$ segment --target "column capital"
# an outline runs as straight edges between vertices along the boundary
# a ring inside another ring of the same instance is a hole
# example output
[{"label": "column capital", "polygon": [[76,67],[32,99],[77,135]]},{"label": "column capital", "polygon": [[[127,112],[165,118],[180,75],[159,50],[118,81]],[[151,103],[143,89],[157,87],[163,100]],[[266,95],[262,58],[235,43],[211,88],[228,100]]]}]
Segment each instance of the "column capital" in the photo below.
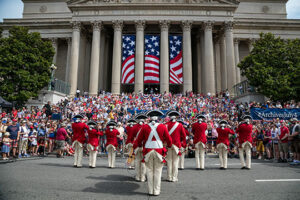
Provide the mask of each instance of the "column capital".
[{"label": "column capital", "polygon": [[207,30],[212,31],[213,25],[213,21],[205,21],[202,25],[203,30]]},{"label": "column capital", "polygon": [[78,21],[75,21],[71,22],[72,24],[73,31],[80,31],[81,29],[81,23]]},{"label": "column capital", "polygon": [[192,28],[193,21],[189,20],[184,20],[186,21],[183,21],[182,20],[181,25],[183,29],[183,31],[191,31],[191,26]]},{"label": "column capital", "polygon": [[240,43],[240,39],[238,38],[234,38],[234,44],[237,45]]},{"label": "column capital", "polygon": [[248,44],[252,44],[257,40],[254,38],[250,38],[247,40]]},{"label": "column capital", "polygon": [[117,31],[122,31],[123,27],[123,21],[121,20],[114,20],[116,21],[112,21],[114,30]]},{"label": "column capital", "polygon": [[170,25],[170,21],[164,20],[163,21],[159,21],[159,26],[160,24],[161,31],[168,31]]},{"label": "column capital", "polygon": [[233,30],[234,22],[232,21],[228,21],[224,23],[225,27],[225,32],[228,31],[232,31]]},{"label": "column capital", "polygon": [[50,38],[51,41],[53,45],[57,45],[57,42],[58,38]]},{"label": "column capital", "polygon": [[100,31],[102,28],[102,21],[91,21],[91,23],[93,27],[93,31]]},{"label": "column capital", "polygon": [[146,23],[144,20],[136,20],[135,22],[135,26],[137,31],[144,31]]}]

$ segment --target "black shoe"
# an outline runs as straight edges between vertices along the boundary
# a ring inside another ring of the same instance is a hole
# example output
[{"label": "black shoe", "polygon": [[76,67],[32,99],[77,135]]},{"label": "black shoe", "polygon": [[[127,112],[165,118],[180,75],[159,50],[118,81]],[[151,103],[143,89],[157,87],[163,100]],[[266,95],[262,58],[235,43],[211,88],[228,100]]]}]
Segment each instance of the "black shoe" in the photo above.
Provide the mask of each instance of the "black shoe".
[{"label": "black shoe", "polygon": [[249,170],[251,169],[247,167],[244,169]]},{"label": "black shoe", "polygon": [[287,163],[287,159],[283,159],[283,163]]},{"label": "black shoe", "polygon": [[77,166],[77,168],[82,168],[82,166]]},{"label": "black shoe", "polygon": [[77,166],[78,165],[74,165],[72,166],[76,168]]},{"label": "black shoe", "polygon": [[223,170],[227,170],[227,168],[223,168]]},{"label": "black shoe", "polygon": [[245,166],[241,168],[242,170],[247,168]]},{"label": "black shoe", "polygon": [[196,170],[200,170],[200,168],[196,168]]},{"label": "black shoe", "polygon": [[88,167],[94,169],[96,167],[90,166]]},{"label": "black shoe", "polygon": [[203,171],[204,169],[205,168],[201,168],[199,169]]},{"label": "black shoe", "polygon": [[223,167],[218,168],[221,170],[222,170],[225,168]]},{"label": "black shoe", "polygon": [[280,157],[278,160],[278,163],[283,163],[283,161]]}]

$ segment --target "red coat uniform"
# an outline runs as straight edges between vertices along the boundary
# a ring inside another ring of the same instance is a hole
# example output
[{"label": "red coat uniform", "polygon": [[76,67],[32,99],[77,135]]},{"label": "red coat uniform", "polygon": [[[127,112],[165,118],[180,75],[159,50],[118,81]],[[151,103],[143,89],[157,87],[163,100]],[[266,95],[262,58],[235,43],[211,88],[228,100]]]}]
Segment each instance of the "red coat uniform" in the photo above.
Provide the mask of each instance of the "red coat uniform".
[{"label": "red coat uniform", "polygon": [[134,141],[133,133],[134,135],[134,127],[136,126],[129,127],[131,126],[127,126],[126,128],[127,138],[125,145],[126,143],[126,145],[131,143],[132,145]]},{"label": "red coat uniform", "polygon": [[194,135],[194,140],[193,138],[194,144],[197,144],[199,142],[203,142],[201,143],[206,144],[207,140],[205,132],[207,129],[207,124],[204,122],[203,121],[200,125],[200,123],[197,122],[192,125],[192,131]]},{"label": "red coat uniform", "polygon": [[95,129],[90,130],[89,128],[88,133],[88,143],[95,147],[96,149],[99,145],[99,136],[102,136],[103,134],[103,133]]},{"label": "red coat uniform", "polygon": [[120,133],[119,132],[117,129],[113,129],[111,132],[109,128],[107,128],[106,131],[106,137],[107,139],[106,146],[110,145],[110,144],[114,146],[115,147],[119,146],[118,145],[118,142],[117,137]]},{"label": "red coat uniform", "polygon": [[[143,126],[140,133],[134,143],[133,148],[135,149],[138,147],[143,146],[143,155],[145,155],[149,152],[153,150],[154,150],[163,156],[165,155],[166,151],[164,148],[154,149],[150,148],[146,148],[145,145],[147,141],[151,131],[151,127],[147,124],[145,125],[143,125]],[[158,135],[162,143],[167,143],[167,147],[171,148],[172,144],[172,138],[171,138],[165,125],[163,124],[159,124],[156,129]],[[156,141],[155,136],[154,138],[153,136],[152,141]]]},{"label": "red coat uniform", "polygon": [[[133,142],[134,143],[137,138],[137,136],[141,133],[142,129],[142,127],[145,125],[143,124],[144,125],[136,124],[133,128],[132,138]],[[142,147],[142,145],[138,146],[141,147]]]},{"label": "red coat uniform", "polygon": [[76,141],[76,140],[81,143],[83,144],[84,143],[86,139],[85,134],[85,130],[87,130],[90,128],[84,123],[80,122],[76,123],[76,122],[72,124],[72,128],[73,132],[72,142]]},{"label": "red coat uniform", "polygon": [[[181,148],[182,144],[184,145],[182,146],[186,146],[186,135],[185,130],[182,124],[178,122],[175,122],[169,121],[171,122],[166,123],[166,126],[170,135],[172,139],[172,144],[173,144],[179,148]],[[174,133],[170,133],[170,131],[176,123],[178,123],[178,125],[174,131],[172,132]]]},{"label": "red coat uniform", "polygon": [[243,123],[239,125],[236,131],[239,136],[238,139],[239,139],[239,143],[240,145],[247,141],[251,143],[252,145],[252,124]]},{"label": "red coat uniform", "polygon": [[224,144],[228,147],[229,147],[229,134],[234,134],[234,133],[231,129],[227,128],[221,129],[223,128],[217,128],[216,131],[217,129],[218,136],[217,140],[217,144],[223,143]]}]

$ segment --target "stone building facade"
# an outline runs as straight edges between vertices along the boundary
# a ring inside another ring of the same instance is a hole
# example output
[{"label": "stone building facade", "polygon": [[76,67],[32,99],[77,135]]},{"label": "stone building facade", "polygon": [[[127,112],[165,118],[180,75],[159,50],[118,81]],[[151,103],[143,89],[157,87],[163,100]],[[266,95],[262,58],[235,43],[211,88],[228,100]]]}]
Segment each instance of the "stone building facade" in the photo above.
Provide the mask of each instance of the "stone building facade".
[{"label": "stone building facade", "polygon": [[[4,29],[3,35],[8,35],[8,28],[15,25],[29,26],[30,31],[40,32],[43,38],[51,40],[56,52],[53,61],[57,66],[55,77],[69,83],[71,87],[70,95],[75,95],[76,90],[87,91],[91,95],[96,95],[100,89],[114,93],[143,91],[148,87],[157,87],[160,92],[177,92],[192,91],[200,93],[213,93],[229,89],[231,93],[234,85],[244,80],[236,66],[251,51],[253,42],[258,38],[261,32],[270,32],[283,38],[300,38],[300,20],[287,19],[286,6],[287,0],[152,0],[22,0],[24,4],[23,19],[5,19],[1,25]],[[149,33],[160,35],[160,83],[156,85],[146,85],[143,80],[144,60],[144,36]],[[183,38],[183,85],[169,85],[169,53],[168,38],[169,34],[180,34]],[[121,84],[121,74],[122,34],[136,34],[135,73],[135,84]]]}]

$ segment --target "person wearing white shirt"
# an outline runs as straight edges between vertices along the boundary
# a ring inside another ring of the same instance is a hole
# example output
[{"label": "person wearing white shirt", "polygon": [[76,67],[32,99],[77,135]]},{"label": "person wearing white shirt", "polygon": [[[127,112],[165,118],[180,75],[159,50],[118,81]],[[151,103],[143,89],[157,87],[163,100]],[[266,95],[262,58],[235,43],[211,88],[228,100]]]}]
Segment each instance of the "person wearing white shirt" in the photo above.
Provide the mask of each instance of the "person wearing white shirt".
[{"label": "person wearing white shirt", "polygon": [[124,133],[125,132],[121,122],[118,122],[117,124],[117,128],[116,128],[119,132],[120,133],[118,137],[118,144],[120,151],[121,154],[123,151],[123,147]]},{"label": "person wearing white shirt", "polygon": [[19,158],[23,157],[22,156],[23,153],[24,157],[29,157],[28,153],[27,155],[28,138],[30,130],[28,128],[26,124],[26,121],[23,121],[20,127],[20,132],[22,136],[23,137],[20,137],[21,142],[20,140],[19,153]]},{"label": "person wearing white shirt", "polygon": [[274,150],[273,156],[275,153],[275,158],[277,159],[279,158],[279,154],[278,141],[279,130],[274,123],[273,125],[272,123],[271,128],[271,135],[274,149],[273,147],[273,152]]}]

